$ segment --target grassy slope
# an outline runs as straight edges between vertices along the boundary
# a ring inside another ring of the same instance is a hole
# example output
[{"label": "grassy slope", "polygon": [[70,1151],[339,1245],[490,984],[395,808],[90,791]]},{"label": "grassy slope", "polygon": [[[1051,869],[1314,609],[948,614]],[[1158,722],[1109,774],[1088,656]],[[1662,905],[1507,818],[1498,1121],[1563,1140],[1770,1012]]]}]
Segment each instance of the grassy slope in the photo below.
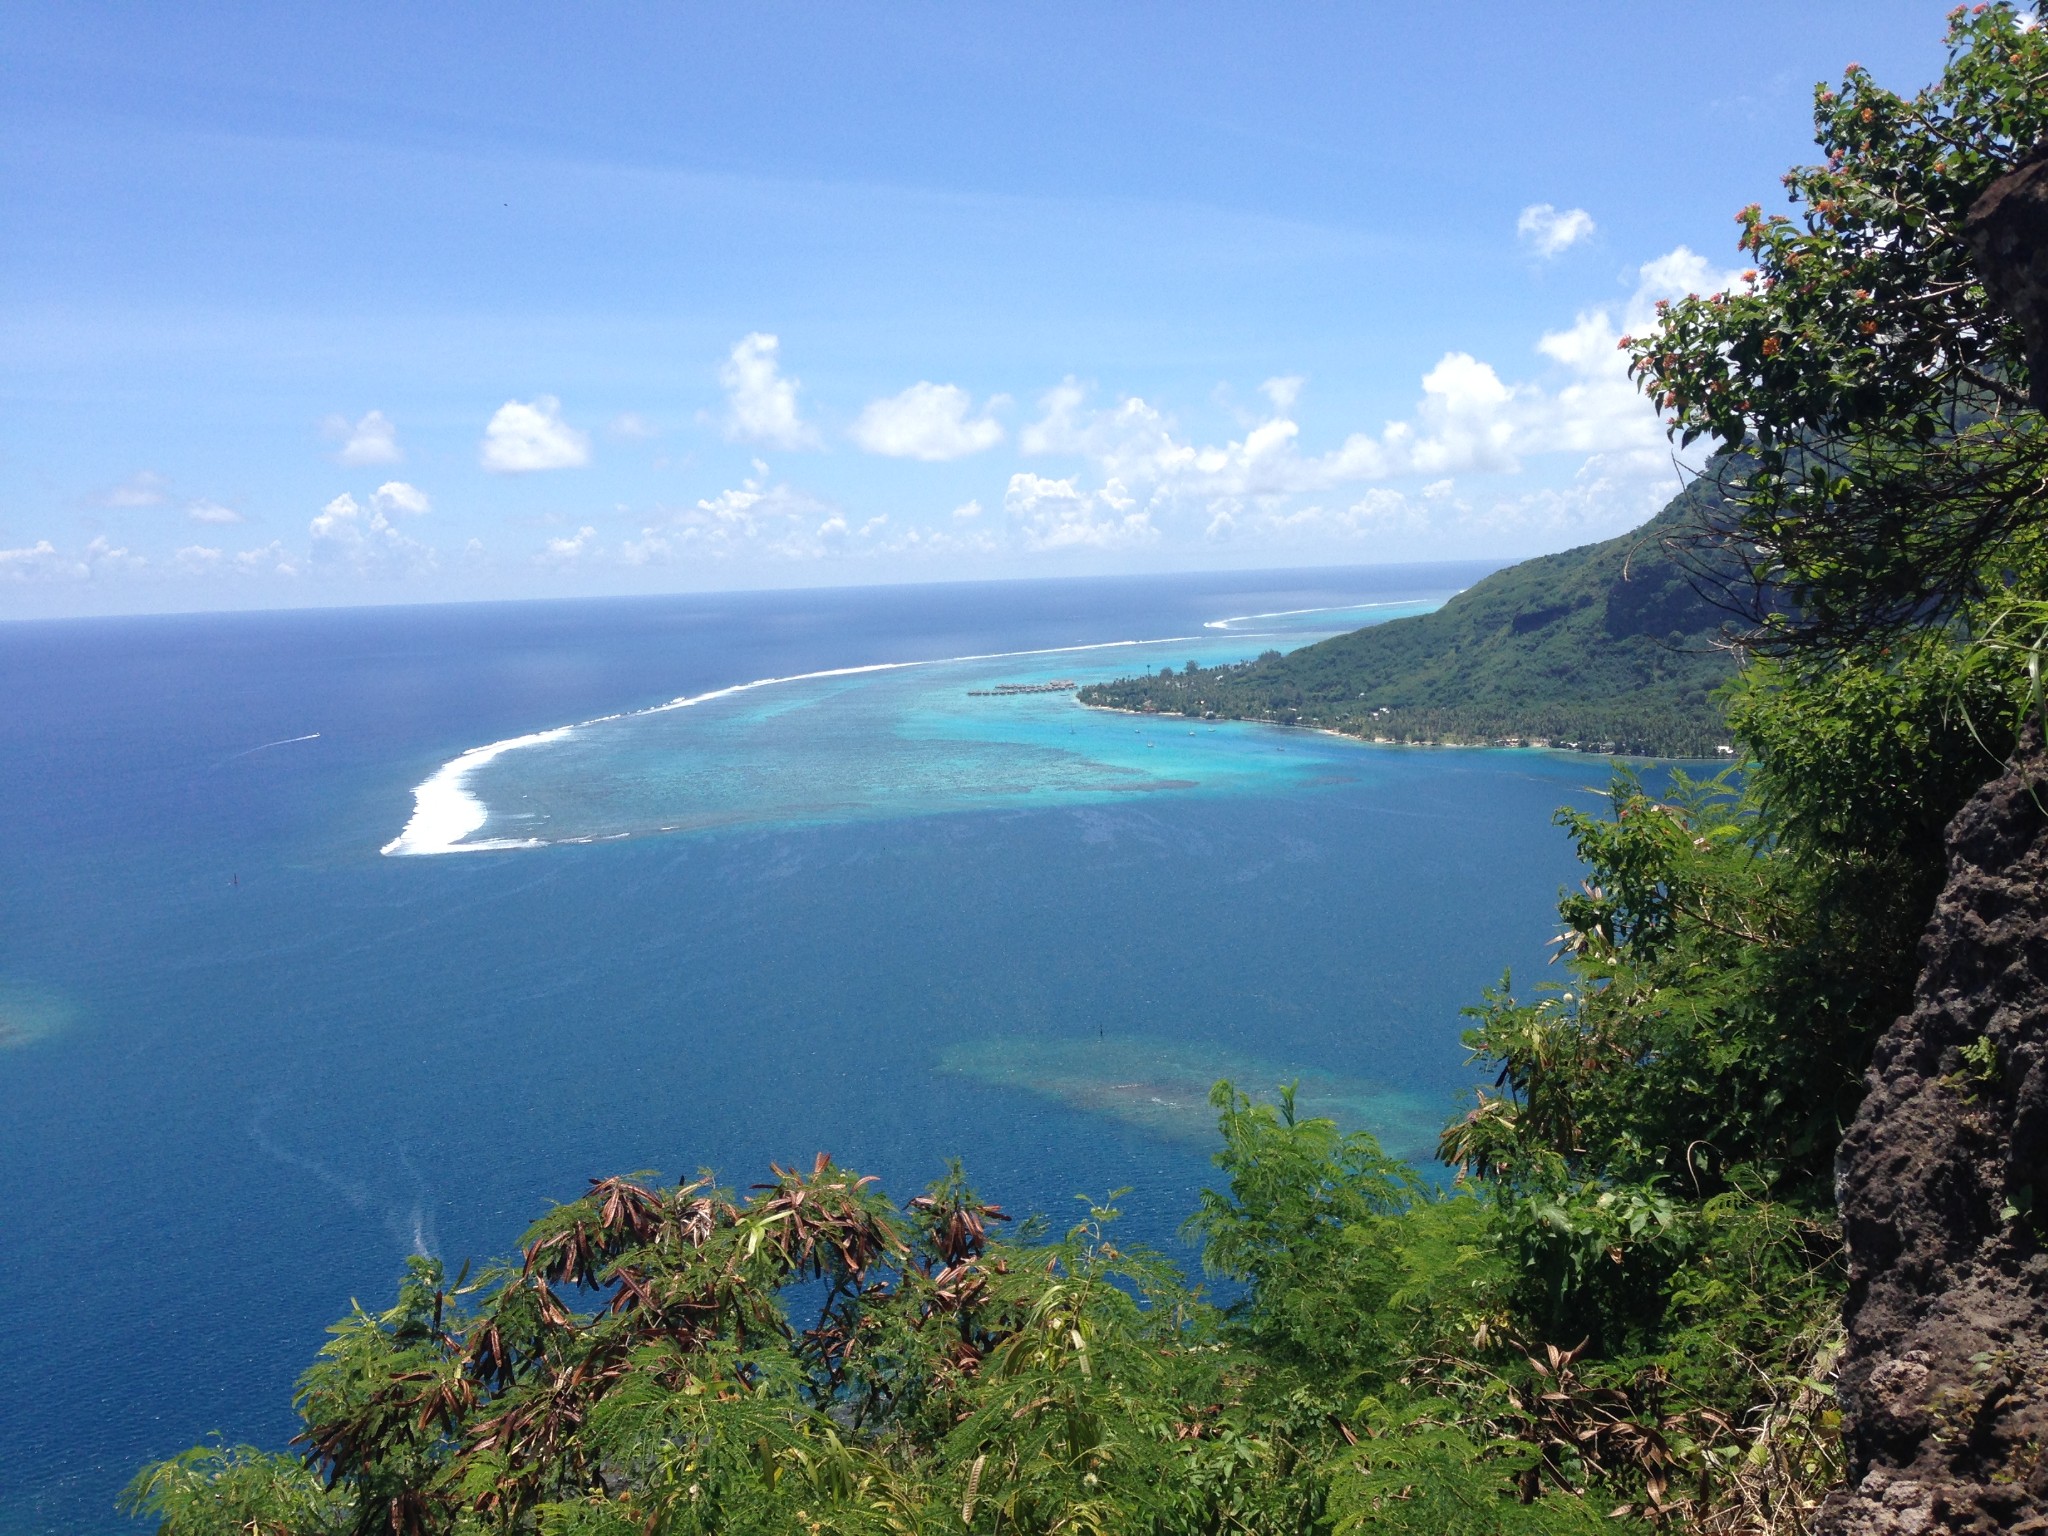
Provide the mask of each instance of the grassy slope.
[{"label": "grassy slope", "polygon": [[1122,680],[1081,690],[1082,702],[1101,706],[1320,726],[1376,738],[1467,743],[1529,740],[1662,755],[1710,755],[1728,738],[1708,694],[1734,671],[1729,653],[1712,645],[1728,616],[1698,595],[1660,543],[1664,534],[1692,517],[1709,489],[1696,483],[1643,527],[1616,539],[1520,563],[1487,577],[1431,614],[1376,626],[1238,666]]}]

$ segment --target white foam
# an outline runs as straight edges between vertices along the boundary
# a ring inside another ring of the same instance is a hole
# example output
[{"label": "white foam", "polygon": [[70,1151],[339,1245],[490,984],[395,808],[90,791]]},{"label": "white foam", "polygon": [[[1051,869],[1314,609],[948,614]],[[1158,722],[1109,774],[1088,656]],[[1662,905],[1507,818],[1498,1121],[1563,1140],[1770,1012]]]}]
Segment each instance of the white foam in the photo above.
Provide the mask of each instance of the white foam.
[{"label": "white foam", "polygon": [[574,727],[560,727],[472,748],[448,762],[414,789],[415,808],[403,831],[380,850],[387,855],[414,855],[538,846],[538,840],[485,839],[474,842],[461,841],[487,823],[488,808],[468,791],[469,776],[504,753],[566,738]]},{"label": "white foam", "polygon": [[[380,851],[389,856],[418,856],[477,851],[512,850],[547,846],[547,840],[535,838],[463,840],[486,824],[489,810],[467,787],[471,775],[504,753],[564,740],[574,732],[605,723],[687,708],[769,686],[949,664],[1189,642],[1200,637],[1174,636],[1156,640],[1127,640],[902,662],[869,664],[759,679],[669,701],[640,710],[624,711],[472,748],[446,763],[414,790],[415,808],[403,831]],[[612,834],[604,838],[572,838],[559,841],[589,842],[627,834]]]},{"label": "white foam", "polygon": [[1322,613],[1357,611],[1387,607],[1408,606],[1432,599],[1409,599],[1304,608],[1230,617],[1205,622],[1204,629],[1227,630],[1233,625],[1257,620]]}]

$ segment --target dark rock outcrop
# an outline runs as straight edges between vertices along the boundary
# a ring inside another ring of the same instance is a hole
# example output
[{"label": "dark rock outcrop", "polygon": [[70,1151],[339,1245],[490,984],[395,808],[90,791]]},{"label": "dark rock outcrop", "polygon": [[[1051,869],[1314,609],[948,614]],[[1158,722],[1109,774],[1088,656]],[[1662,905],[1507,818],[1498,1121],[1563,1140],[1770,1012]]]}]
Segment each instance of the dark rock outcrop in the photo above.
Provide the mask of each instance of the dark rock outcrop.
[{"label": "dark rock outcrop", "polygon": [[2019,323],[2026,341],[2031,403],[2037,410],[2048,412],[2048,152],[2038,151],[2032,160],[1994,182],[1973,205],[1966,220],[1966,236],[1990,297]]},{"label": "dark rock outcrop", "polygon": [[1895,1023],[1878,1045],[1865,1101],[1840,1151],[1837,1189],[1852,1263],[1840,1381],[1850,1464],[1847,1486],[1830,1499],[1819,1526],[1835,1536],[2048,1531],[2048,1012],[2048,764],[2032,729],[2013,767],[1977,793],[1948,829],[1949,877],[1923,941],[1914,1010]]}]

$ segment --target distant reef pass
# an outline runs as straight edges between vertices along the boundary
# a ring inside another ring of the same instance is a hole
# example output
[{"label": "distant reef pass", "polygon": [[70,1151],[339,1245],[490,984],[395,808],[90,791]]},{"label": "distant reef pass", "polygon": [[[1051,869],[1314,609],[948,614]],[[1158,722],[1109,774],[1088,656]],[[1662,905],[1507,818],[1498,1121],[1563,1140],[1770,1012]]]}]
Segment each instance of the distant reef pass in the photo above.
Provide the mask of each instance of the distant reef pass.
[{"label": "distant reef pass", "polygon": [[1733,675],[1736,665],[1724,638],[1736,630],[1728,611],[1697,590],[1666,548],[1666,538],[1698,520],[1718,496],[1710,476],[1697,480],[1647,524],[1621,537],[1516,564],[1488,576],[1432,613],[1362,629],[1284,654],[1273,650],[1251,662],[1129,678],[1082,688],[1077,696],[1089,706],[1206,718],[1245,719],[1332,730],[1372,740],[1469,745],[1527,744],[1650,756],[1714,757],[1730,740],[1711,692]]}]

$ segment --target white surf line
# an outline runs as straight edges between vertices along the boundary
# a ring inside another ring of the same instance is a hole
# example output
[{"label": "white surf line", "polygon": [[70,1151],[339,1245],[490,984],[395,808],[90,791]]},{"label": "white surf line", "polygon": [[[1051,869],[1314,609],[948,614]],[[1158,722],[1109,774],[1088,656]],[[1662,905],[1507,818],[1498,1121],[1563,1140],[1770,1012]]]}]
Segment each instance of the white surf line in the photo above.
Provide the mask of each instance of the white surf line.
[{"label": "white surf line", "polygon": [[472,748],[444,764],[414,790],[415,808],[402,832],[380,850],[389,856],[542,846],[539,839],[488,839],[466,844],[459,840],[482,827],[488,819],[488,809],[466,789],[469,776],[503,753],[566,738],[574,728],[564,726]]},{"label": "white surf line", "polygon": [[1385,607],[1406,606],[1433,600],[1426,598],[1403,600],[1389,600],[1365,603],[1332,605],[1238,616],[1205,622],[1204,629],[1227,630],[1234,624],[1267,618],[1334,612],[1355,611]]},{"label": "white surf line", "polygon": [[322,733],[316,731],[307,734],[265,743],[231,755],[221,760],[222,764],[275,747],[318,739]]},{"label": "white surf line", "polygon": [[422,856],[475,851],[512,850],[546,846],[546,840],[535,838],[461,841],[488,821],[488,808],[467,789],[472,774],[506,752],[558,741],[585,727],[691,707],[761,688],[796,682],[994,659],[1010,659],[1152,645],[1191,643],[1200,636],[1172,636],[1154,640],[1129,640],[837,668],[754,680],[632,711],[622,711],[469,749],[445,764],[414,790],[415,808],[402,832],[380,850],[386,856]]}]

